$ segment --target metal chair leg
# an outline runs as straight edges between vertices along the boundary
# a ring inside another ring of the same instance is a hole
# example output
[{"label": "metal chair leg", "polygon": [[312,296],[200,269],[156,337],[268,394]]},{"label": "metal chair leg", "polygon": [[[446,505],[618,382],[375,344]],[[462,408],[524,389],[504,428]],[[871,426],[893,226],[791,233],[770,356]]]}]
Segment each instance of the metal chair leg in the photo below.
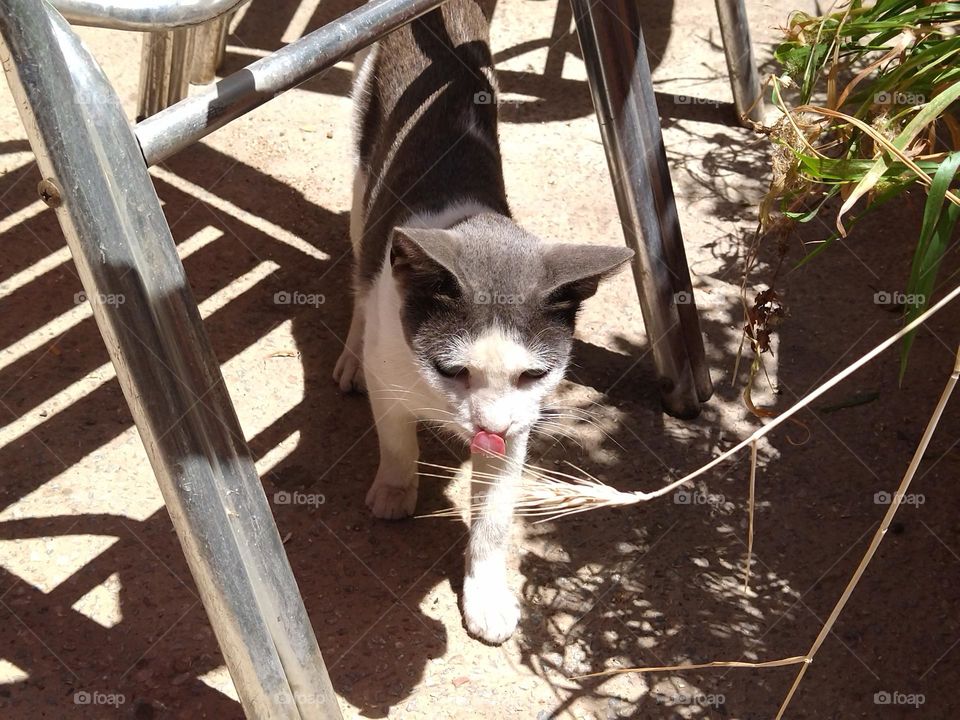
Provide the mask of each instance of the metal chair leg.
[{"label": "metal chair leg", "polygon": [[764,111],[762,88],[753,52],[746,12],[743,0],[716,0],[716,6],[731,86],[738,117],[745,123],[744,117],[756,122],[762,122]]},{"label": "metal chair leg", "polygon": [[652,83],[635,0],[571,0],[591,91],[601,131],[626,242],[636,253],[633,268],[645,324],[661,386],[663,404],[668,413],[689,419],[699,414],[701,401],[712,395],[712,386],[706,365],[702,339],[664,147]]},{"label": "metal chair leg", "polygon": [[194,54],[195,30],[189,26],[166,31],[153,32],[144,34],[142,45],[137,117],[138,121],[150,116],[187,97]]},{"label": "metal chair leg", "polygon": [[190,82],[196,84],[208,84],[215,80],[217,71],[223,61],[229,22],[233,14],[227,14],[191,29],[194,35],[193,46],[193,57],[190,74]]},{"label": "metal chair leg", "polygon": [[0,58],[42,173],[41,196],[56,211],[78,270],[210,620],[248,718],[339,720],[341,714],[270,510],[156,194],[133,133],[116,94],[90,54],[62,18],[47,3],[34,0],[0,1]]}]

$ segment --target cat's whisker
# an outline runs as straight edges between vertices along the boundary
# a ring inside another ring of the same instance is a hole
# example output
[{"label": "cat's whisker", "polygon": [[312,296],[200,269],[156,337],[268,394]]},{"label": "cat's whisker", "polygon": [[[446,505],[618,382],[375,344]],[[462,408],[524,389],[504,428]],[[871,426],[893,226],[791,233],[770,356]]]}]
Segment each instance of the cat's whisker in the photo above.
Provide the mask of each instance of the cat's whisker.
[{"label": "cat's whisker", "polygon": [[[426,467],[442,469],[453,474],[449,477],[459,477],[462,470],[462,468],[455,468],[444,465],[437,465],[433,463],[424,462],[422,460],[417,463]],[[471,470],[470,475],[476,478],[488,478],[491,480],[496,480],[500,479],[500,476],[494,473],[479,472],[475,470]]]},{"label": "cat's whisker", "polygon": [[[545,403],[545,407],[590,413],[594,412],[578,405],[572,405],[559,402],[556,400],[550,400]],[[587,401],[599,407],[606,407],[593,401]]]},{"label": "cat's whisker", "polygon": [[581,417],[573,415],[561,414],[554,413],[550,417],[573,419],[595,428],[598,431],[608,440],[612,442],[623,450],[626,450],[623,445],[595,420],[588,417]]},{"label": "cat's whisker", "polygon": [[368,395],[372,397],[393,396],[397,395],[416,396],[417,394],[412,391],[399,388],[368,388]]},{"label": "cat's whisker", "polygon": [[415,398],[415,395],[404,395],[398,394],[398,391],[394,390],[376,390],[370,391],[368,388],[368,396],[375,399],[392,400],[400,400],[406,402]]},{"label": "cat's whisker", "polygon": [[[559,446],[560,450],[563,452],[568,452],[567,447],[564,442],[564,438],[562,436],[554,435],[544,435],[545,438],[549,439],[552,443],[553,447]],[[583,447],[578,444],[578,447]]]},{"label": "cat's whisker", "polygon": [[456,509],[450,509],[448,510],[441,510],[414,516],[416,519],[433,518],[445,518],[462,519],[463,511]]},{"label": "cat's whisker", "polygon": [[448,474],[428,472],[421,470],[417,472],[420,477],[431,477],[439,479],[450,480],[450,481],[457,480],[462,478],[462,474]]},{"label": "cat's whisker", "polygon": [[571,413],[551,410],[543,413],[542,417],[548,418],[565,419],[573,420],[580,423],[596,425],[599,421],[589,416],[585,416]]},{"label": "cat's whisker", "polygon": [[594,422],[598,422],[607,419],[597,414],[581,412],[576,408],[562,407],[564,408],[545,408],[545,415],[552,416],[574,418],[585,422],[589,421]]},{"label": "cat's whisker", "polygon": [[562,439],[567,439],[571,440],[583,449],[583,444],[577,435],[560,426],[553,428],[544,425],[540,425],[531,429],[531,435],[538,435],[551,440],[555,440],[565,451],[567,449],[563,444]]},{"label": "cat's whisker", "polygon": [[570,429],[562,426],[556,426],[548,424],[539,424],[531,429],[531,434],[542,436],[548,438],[565,438],[575,441],[578,445],[582,444],[577,433],[570,431]]},{"label": "cat's whisker", "polygon": [[[423,461],[418,461],[419,465],[436,469],[445,470],[454,474],[453,476],[458,476],[462,471],[461,467],[446,466],[434,463]],[[471,469],[470,473],[471,477],[480,478],[488,478],[492,480],[497,480],[501,478],[500,475],[493,473],[488,473]]]},{"label": "cat's whisker", "polygon": [[385,387],[391,387],[409,392],[415,392],[410,389],[405,385],[398,383],[385,383]]},{"label": "cat's whisker", "polygon": [[592,399],[588,399],[587,402],[589,404],[602,409],[605,411],[609,412],[609,407],[598,401]]},{"label": "cat's whisker", "polygon": [[[558,404],[547,404],[543,408],[548,411],[552,411],[565,412],[573,415],[577,415],[591,418],[597,420],[602,420],[609,419],[609,415],[605,413],[601,413],[589,410],[585,408],[574,406]],[[599,407],[606,409],[605,406],[595,403]]]},{"label": "cat's whisker", "polygon": [[574,438],[579,436],[577,429],[563,423],[541,419],[531,428],[534,430],[545,428],[551,428],[569,437]]}]

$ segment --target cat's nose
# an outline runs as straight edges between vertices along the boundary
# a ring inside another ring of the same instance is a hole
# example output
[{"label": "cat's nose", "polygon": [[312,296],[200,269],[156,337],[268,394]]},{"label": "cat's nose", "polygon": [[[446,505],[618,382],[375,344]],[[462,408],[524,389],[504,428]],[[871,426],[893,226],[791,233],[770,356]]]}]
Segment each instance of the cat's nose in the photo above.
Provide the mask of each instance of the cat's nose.
[{"label": "cat's nose", "polygon": [[505,424],[493,424],[489,422],[485,424],[477,426],[478,431],[502,436],[508,432],[513,422],[508,422]]}]

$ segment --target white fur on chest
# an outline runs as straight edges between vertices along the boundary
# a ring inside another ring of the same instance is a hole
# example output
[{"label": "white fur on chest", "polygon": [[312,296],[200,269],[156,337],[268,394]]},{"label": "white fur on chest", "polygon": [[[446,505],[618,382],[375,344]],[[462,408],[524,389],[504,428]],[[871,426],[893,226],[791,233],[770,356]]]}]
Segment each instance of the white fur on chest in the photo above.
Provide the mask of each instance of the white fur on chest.
[{"label": "white fur on chest", "polygon": [[439,419],[437,412],[428,417],[425,409],[439,406],[440,400],[420,376],[415,359],[403,333],[400,315],[400,297],[388,265],[380,274],[372,287],[366,303],[366,318],[364,344],[364,367],[368,392],[375,393],[402,406],[418,419]]}]

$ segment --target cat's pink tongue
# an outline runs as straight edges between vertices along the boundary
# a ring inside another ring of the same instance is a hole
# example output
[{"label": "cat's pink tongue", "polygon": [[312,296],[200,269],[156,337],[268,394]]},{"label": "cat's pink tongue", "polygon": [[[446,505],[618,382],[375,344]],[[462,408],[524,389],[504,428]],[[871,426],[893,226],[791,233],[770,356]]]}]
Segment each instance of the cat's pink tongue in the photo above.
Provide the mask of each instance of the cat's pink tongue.
[{"label": "cat's pink tongue", "polygon": [[473,438],[470,447],[472,453],[476,453],[485,452],[500,455],[505,455],[505,441],[500,435],[483,431],[478,431]]}]

